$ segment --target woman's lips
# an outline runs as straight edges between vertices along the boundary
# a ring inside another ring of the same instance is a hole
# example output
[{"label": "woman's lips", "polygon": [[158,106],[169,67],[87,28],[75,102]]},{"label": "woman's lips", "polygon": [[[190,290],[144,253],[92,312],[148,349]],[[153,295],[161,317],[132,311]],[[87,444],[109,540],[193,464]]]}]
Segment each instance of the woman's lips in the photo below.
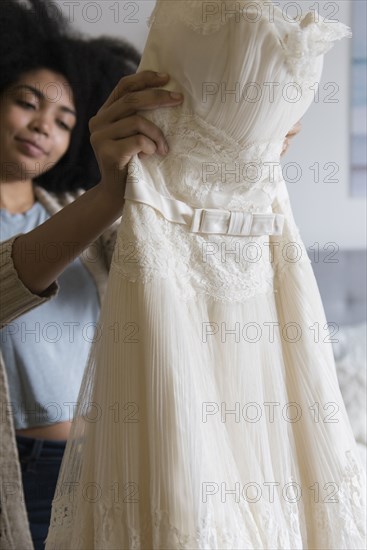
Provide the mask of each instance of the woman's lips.
[{"label": "woman's lips", "polygon": [[39,158],[45,155],[46,154],[44,150],[40,147],[31,142],[30,142],[26,140],[22,140],[18,138],[17,141],[18,145],[22,152],[29,156],[33,158]]}]

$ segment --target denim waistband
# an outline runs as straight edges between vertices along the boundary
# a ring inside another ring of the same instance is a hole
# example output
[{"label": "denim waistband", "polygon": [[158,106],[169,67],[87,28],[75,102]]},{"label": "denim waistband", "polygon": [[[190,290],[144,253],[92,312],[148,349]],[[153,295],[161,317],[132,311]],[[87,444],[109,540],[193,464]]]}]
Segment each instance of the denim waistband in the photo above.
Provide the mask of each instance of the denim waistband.
[{"label": "denim waistband", "polygon": [[62,457],[63,453],[64,453],[67,441],[47,440],[31,438],[18,435],[16,435],[16,439],[21,462],[32,462],[37,460],[40,458],[53,458]]}]

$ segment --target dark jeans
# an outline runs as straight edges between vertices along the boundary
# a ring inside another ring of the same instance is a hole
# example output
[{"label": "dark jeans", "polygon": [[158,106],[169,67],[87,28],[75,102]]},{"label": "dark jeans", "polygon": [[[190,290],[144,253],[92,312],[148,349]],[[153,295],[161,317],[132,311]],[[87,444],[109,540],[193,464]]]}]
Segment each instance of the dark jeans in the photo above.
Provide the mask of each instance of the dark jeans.
[{"label": "dark jeans", "polygon": [[21,465],[22,477],[25,501],[33,542],[36,550],[44,550],[44,544],[48,531],[50,521],[52,501],[55,491],[62,459],[64,453],[66,442],[62,441],[53,441],[36,439],[20,436],[16,436],[19,457]]}]

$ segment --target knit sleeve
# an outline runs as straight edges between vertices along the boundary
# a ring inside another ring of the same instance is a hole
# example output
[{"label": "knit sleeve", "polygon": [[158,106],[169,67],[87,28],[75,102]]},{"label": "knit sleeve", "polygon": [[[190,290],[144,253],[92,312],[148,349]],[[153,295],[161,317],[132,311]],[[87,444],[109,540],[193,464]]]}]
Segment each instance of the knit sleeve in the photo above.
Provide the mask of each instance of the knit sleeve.
[{"label": "knit sleeve", "polygon": [[15,239],[21,235],[18,234],[0,244],[0,329],[15,318],[42,304],[58,294],[59,286],[57,282],[53,282],[41,295],[33,294],[23,283],[20,279],[14,265],[12,257],[12,247]]}]

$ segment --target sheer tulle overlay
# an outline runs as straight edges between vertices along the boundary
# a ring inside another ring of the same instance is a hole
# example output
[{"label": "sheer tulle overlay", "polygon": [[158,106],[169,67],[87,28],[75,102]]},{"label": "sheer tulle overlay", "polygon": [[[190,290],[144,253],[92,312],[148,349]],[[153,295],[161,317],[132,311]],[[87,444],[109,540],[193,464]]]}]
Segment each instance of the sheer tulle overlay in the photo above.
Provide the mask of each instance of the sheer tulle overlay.
[{"label": "sheer tulle overlay", "polygon": [[[185,225],[169,221],[149,205],[126,200],[98,330],[85,374],[53,504],[52,518],[46,550],[189,549],[365,549],[365,476],[338,385],[328,326],[313,271],[293,216],[279,162],[284,136],[311,104],[314,91],[308,84],[320,80],[324,55],[335,41],[351,33],[341,22],[328,22],[314,12],[302,22],[286,22],[277,8],[271,21],[264,1],[256,4],[262,15],[255,21],[214,11],[222,6],[253,10],[255,2],[211,2],[212,18],[203,16],[204,1],[158,0],[140,68],[167,71],[172,77],[167,89],[184,91],[185,101],[182,107],[143,113],[163,130],[171,149],[167,158],[156,155],[142,161],[135,157],[129,166],[129,180],[196,208],[225,209],[255,213],[278,213],[284,216],[283,235],[232,235],[194,233]],[[246,83],[256,83],[264,92],[257,101],[243,100]],[[298,100],[284,99],[284,86],[296,83],[302,95]],[[236,92],[221,98],[223,84]]]}]

